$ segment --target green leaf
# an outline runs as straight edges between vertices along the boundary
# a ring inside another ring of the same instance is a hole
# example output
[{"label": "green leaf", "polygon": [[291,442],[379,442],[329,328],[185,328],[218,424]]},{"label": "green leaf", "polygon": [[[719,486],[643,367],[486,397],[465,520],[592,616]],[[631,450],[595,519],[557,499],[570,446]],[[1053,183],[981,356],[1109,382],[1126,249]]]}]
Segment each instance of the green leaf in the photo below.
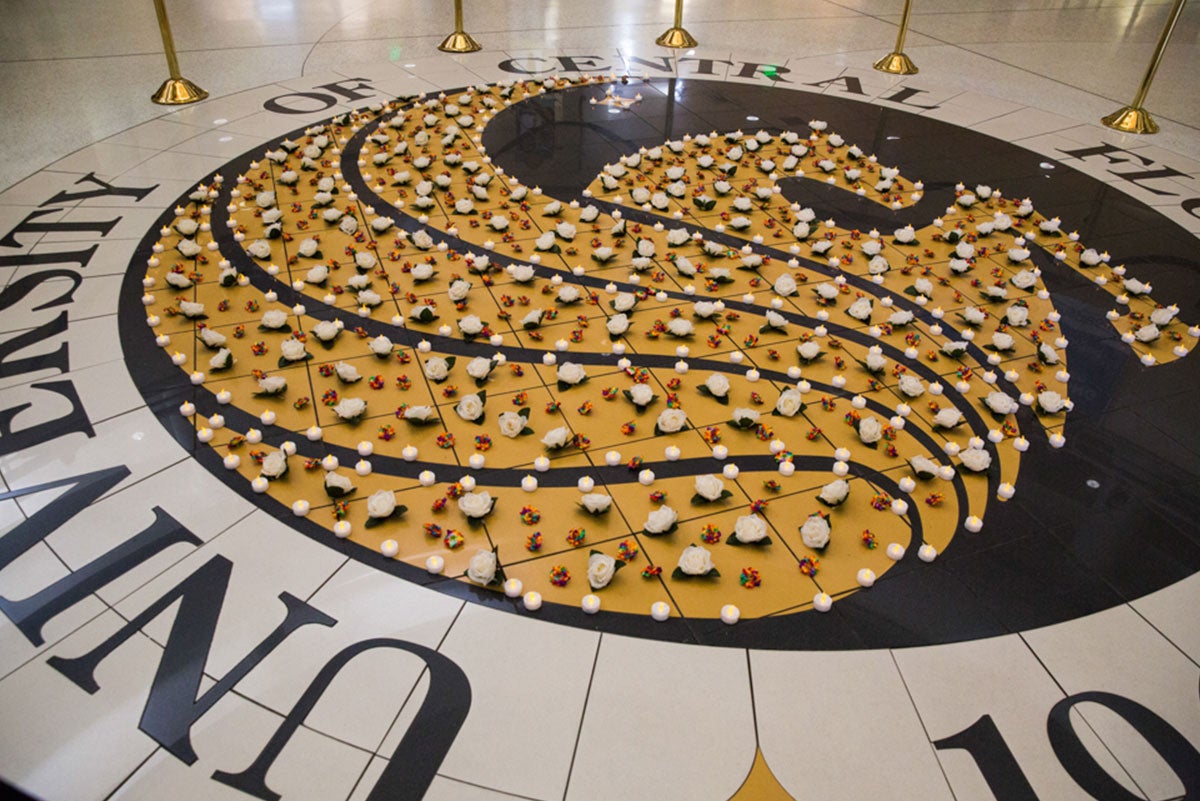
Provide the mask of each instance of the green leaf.
[{"label": "green leaf", "polygon": [[720,578],[720,573],[715,567],[703,575],[697,576],[685,573],[677,566],[671,575],[673,579],[689,580],[698,579],[705,579]]},{"label": "green leaf", "polygon": [[731,546],[746,547],[766,546],[772,544],[771,536],[766,536],[755,542],[748,543],[740,541],[732,531],[726,539],[726,543]]}]

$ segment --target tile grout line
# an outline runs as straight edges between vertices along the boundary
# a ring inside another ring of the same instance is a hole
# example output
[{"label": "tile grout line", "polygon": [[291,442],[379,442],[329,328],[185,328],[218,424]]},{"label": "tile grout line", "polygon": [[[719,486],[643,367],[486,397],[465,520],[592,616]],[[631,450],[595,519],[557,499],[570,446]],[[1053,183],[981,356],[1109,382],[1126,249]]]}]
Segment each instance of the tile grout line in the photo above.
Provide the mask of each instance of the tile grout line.
[{"label": "tile grout line", "polygon": [[888,649],[888,654],[892,661],[897,674],[900,679],[911,706],[924,732],[926,741],[933,757],[953,798],[957,800],[958,796],[946,772],[945,767],[938,753],[938,749],[934,745],[928,727],[914,698],[896,658],[895,649]]},{"label": "tile grout line", "polygon": [[591,693],[595,677],[600,652],[605,634],[601,631],[598,636],[592,666],[580,716],[579,723],[568,769],[566,782],[563,789],[562,800],[566,801],[569,791],[571,779],[581,740]]}]

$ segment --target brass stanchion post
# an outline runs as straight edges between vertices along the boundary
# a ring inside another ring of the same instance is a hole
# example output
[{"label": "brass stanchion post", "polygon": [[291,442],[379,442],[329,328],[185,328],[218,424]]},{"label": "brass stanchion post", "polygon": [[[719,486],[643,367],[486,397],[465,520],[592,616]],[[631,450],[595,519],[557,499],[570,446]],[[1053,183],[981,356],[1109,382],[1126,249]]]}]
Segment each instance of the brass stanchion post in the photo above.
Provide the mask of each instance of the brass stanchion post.
[{"label": "brass stanchion post", "polygon": [[896,74],[906,75],[917,74],[919,70],[907,55],[903,52],[903,48],[909,23],[911,8],[911,0],[905,0],[894,50],[872,65],[876,70]]},{"label": "brass stanchion post", "polygon": [[151,97],[152,101],[159,104],[172,105],[193,103],[208,98],[208,93],[181,75],[169,22],[163,0],[154,0],[157,16],[170,76]]},{"label": "brass stanchion post", "polygon": [[682,26],[683,0],[676,0],[673,26],[666,31],[655,40],[657,45],[673,48],[689,48],[694,47],[698,44],[696,39]]},{"label": "brass stanchion post", "polygon": [[464,31],[463,20],[462,0],[455,0],[454,4],[455,18],[455,30],[437,48],[442,51],[459,53],[472,52],[481,50],[481,45]]},{"label": "brass stanchion post", "polygon": [[1102,118],[1102,122],[1105,126],[1128,133],[1139,134],[1155,134],[1160,129],[1143,105],[1164,53],[1166,47],[1186,0],[1175,0],[1166,25],[1161,34],[1145,74],[1134,98],[1130,104]]}]

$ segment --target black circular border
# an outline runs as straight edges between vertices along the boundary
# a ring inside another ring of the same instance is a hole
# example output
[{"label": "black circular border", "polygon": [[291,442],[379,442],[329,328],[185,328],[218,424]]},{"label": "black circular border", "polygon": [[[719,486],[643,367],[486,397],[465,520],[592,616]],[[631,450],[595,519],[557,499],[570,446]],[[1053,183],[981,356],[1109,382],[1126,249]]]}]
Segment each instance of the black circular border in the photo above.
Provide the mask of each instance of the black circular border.
[{"label": "black circular border", "polygon": [[[1161,404],[1177,395],[1172,385],[1200,388],[1194,357],[1151,369],[1141,367],[1102,315],[1113,306],[1110,295],[1073,272],[1044,264],[1043,278],[1062,314],[1061,332],[1071,340],[1071,397],[1077,406],[1068,419],[1068,447],[1056,452],[1038,435],[1023,458],[1017,498],[1005,504],[990,501],[984,533],[959,533],[935,563],[914,565],[915,547],[870,590],[840,598],[828,615],[792,613],[727,626],[714,619],[674,618],[660,624],[643,615],[605,611],[593,616],[571,606],[547,603],[536,613],[525,612],[518,601],[387,558],[366,547],[338,539],[314,521],[293,516],[286,504],[254,493],[246,481],[228,475],[216,450],[196,444],[193,425],[177,413],[186,400],[211,413],[218,408],[209,390],[191,385],[149,335],[140,301],[143,270],[161,227],[175,218],[168,207],[136,248],[121,288],[119,329],[132,379],[153,412],[182,447],[234,491],[301,533],[360,561],[414,583],[495,608],[592,630],[680,642],[776,649],[851,649],[936,644],[1004,634],[1071,619],[1136,598],[1200,570],[1200,542],[1178,526],[1192,519],[1191,498],[1162,498],[1154,489],[1196,487],[1200,472],[1168,469],[1152,453],[1134,452],[1141,492],[1104,496],[1121,510],[1085,498],[1096,514],[1081,518],[1062,505],[1065,497],[1084,492],[1082,475],[1098,476],[1102,486],[1129,486],[1101,424],[1114,396]],[[699,130],[736,128],[752,110],[763,129],[803,128],[808,118],[828,119],[847,141],[871,142],[882,163],[903,165],[906,174],[924,178],[926,198],[912,210],[891,214],[810,181],[784,181],[787,195],[889,230],[948,205],[958,180],[1001,186],[1009,197],[1033,196],[1039,207],[1072,222],[1071,209],[1079,209],[1082,239],[1091,246],[1140,255],[1124,261],[1155,284],[1157,297],[1168,299],[1193,296],[1200,262],[1194,261],[1195,238],[1138,201],[1060,163],[1049,181],[1043,156],[974,132],[910,113],[838,97],[756,85],[673,79],[644,82],[637,134],[617,138],[624,153]],[[538,108],[541,130],[516,130],[516,114],[499,113],[489,124],[483,141],[496,164],[564,200],[576,197],[606,161],[603,148],[565,171],[558,151],[579,153],[579,130],[613,143],[589,117],[592,86],[559,90],[560,102],[545,114],[548,95],[524,100]],[[1054,546],[1054,550],[1094,580],[1078,588],[1056,562],[1042,577],[987,570],[988,560],[1012,567],[1014,554]],[[1137,545],[1152,529],[1158,539],[1155,556],[1173,556],[1130,571],[1128,562],[1101,561],[1088,568],[1087,553],[1137,555]],[[1166,414],[1171,404],[1163,406],[1162,434],[1196,445],[1196,431],[1185,413]],[[548,137],[556,144],[534,162],[515,157],[505,141],[529,143]],[[1007,616],[988,603],[999,592],[1014,595]],[[213,203],[213,231],[224,231],[224,203]],[[260,147],[224,165],[240,173]],[[277,445],[292,434],[271,430],[263,440]],[[604,479],[630,481],[622,466]],[[572,126],[572,137],[553,135],[556,126]],[[914,546],[920,542],[919,517],[914,519]],[[1026,415],[1022,430],[1037,428]],[[676,463],[680,475],[692,465]],[[699,117],[692,108],[713,109]],[[536,164],[551,165],[543,175]]]}]

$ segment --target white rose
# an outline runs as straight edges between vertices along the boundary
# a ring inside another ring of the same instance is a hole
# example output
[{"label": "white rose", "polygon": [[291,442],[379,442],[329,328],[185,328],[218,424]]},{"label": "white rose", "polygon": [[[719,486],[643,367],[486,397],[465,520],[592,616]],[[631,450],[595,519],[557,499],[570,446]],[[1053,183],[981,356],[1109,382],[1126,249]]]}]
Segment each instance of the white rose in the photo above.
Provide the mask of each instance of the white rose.
[{"label": "white rose", "polygon": [[873,372],[881,372],[886,369],[887,364],[887,360],[881,353],[872,351],[866,355],[866,365],[869,370]]},{"label": "white rose", "polygon": [[969,469],[975,472],[981,472],[987,470],[991,463],[992,457],[988,451],[980,448],[968,448],[960,452],[959,457],[962,464]]},{"label": "white rose", "polygon": [[327,490],[335,490],[334,495],[344,495],[354,490],[353,482],[347,477],[332,471],[328,471],[325,476],[324,484]]},{"label": "white rose", "polygon": [[282,310],[274,309],[264,313],[260,323],[263,328],[272,329],[279,329],[288,325],[288,313]]},{"label": "white rose", "polygon": [[367,344],[367,348],[370,348],[372,353],[377,356],[390,356],[392,347],[390,338],[380,335]]},{"label": "white rose", "polygon": [[412,268],[411,275],[414,281],[425,281],[431,279],[434,273],[434,269],[433,265],[426,263],[419,263]]},{"label": "white rose", "polygon": [[194,241],[189,239],[184,239],[177,242],[176,249],[186,258],[192,258],[199,254],[202,250],[201,246]]},{"label": "white rose", "polygon": [[691,321],[683,318],[673,318],[667,324],[667,329],[670,334],[677,337],[683,337],[690,336],[694,331],[694,327]]},{"label": "white rose", "polygon": [[1042,343],[1039,347],[1039,354],[1041,359],[1048,365],[1054,365],[1059,363],[1059,357],[1053,346],[1048,343]]},{"label": "white rose", "polygon": [[845,480],[839,478],[823,487],[819,497],[822,501],[831,506],[837,506],[844,502],[850,490],[850,484]]},{"label": "white rose", "polygon": [[1007,288],[1003,286],[998,286],[992,285],[984,288],[984,292],[987,297],[999,300],[1007,298]]},{"label": "white rose", "polygon": [[606,328],[611,336],[618,336],[622,335],[629,329],[630,323],[628,316],[624,313],[619,313],[608,319],[606,323]]},{"label": "white rose", "polygon": [[706,500],[711,501],[719,500],[725,490],[724,482],[716,476],[711,474],[695,475],[694,482],[695,493]]},{"label": "white rose", "polygon": [[655,246],[653,241],[648,239],[643,238],[638,240],[636,247],[636,252],[638,256],[649,258],[654,256],[655,252]]},{"label": "white rose", "polygon": [[516,412],[507,411],[501,413],[498,418],[498,424],[500,432],[503,436],[514,438],[520,435],[526,426],[527,420]]},{"label": "white rose", "polygon": [[961,422],[963,417],[960,411],[953,407],[949,407],[940,410],[934,417],[935,424],[943,428],[951,428],[957,425]]},{"label": "white rose", "polygon": [[797,290],[797,283],[793,276],[785,273],[779,276],[774,282],[773,289],[776,294],[782,297],[786,297],[794,294]]},{"label": "white rose", "polygon": [[826,547],[830,539],[831,527],[826,519],[818,515],[812,515],[806,519],[800,530],[803,543],[810,548],[818,550]]},{"label": "white rose", "polygon": [[1037,404],[1047,413],[1056,413],[1062,410],[1065,405],[1065,401],[1059,393],[1051,390],[1047,390],[1039,393],[1037,397]]},{"label": "white rose", "polygon": [[498,566],[498,561],[495,552],[490,550],[480,549],[470,559],[466,573],[467,577],[477,584],[485,586],[491,583],[495,578]]},{"label": "white rose", "polygon": [[364,272],[374,269],[378,262],[377,258],[372,254],[366,251],[359,251],[355,253],[354,259],[356,269]]},{"label": "white rose", "polygon": [[933,294],[933,284],[928,278],[918,278],[914,283],[913,289],[919,294],[927,297]]},{"label": "white rose", "polygon": [[906,325],[912,322],[914,318],[913,312],[906,310],[897,310],[891,314],[888,321],[890,325],[897,326],[901,326]]},{"label": "white rose", "polygon": [[556,376],[558,381],[562,382],[569,385],[576,385],[584,381],[587,377],[585,370],[582,365],[571,362],[565,362],[557,368]]},{"label": "white rose", "polygon": [[485,357],[475,357],[466,365],[466,371],[469,376],[477,380],[482,380],[487,378],[492,370],[493,364],[492,359]]},{"label": "white rose", "polygon": [[280,376],[264,376],[258,380],[259,391],[264,394],[271,395],[279,394],[286,389],[287,385],[286,379]]},{"label": "white rose", "polygon": [[663,433],[672,433],[677,432],[683,429],[687,422],[687,415],[682,409],[674,408],[664,410],[659,415],[656,422],[656,426],[659,431]]},{"label": "white rose", "polygon": [[394,511],[397,505],[395,495],[393,491],[383,490],[378,490],[370,496],[367,501],[367,513],[370,518],[382,519],[390,516]]},{"label": "white rose", "polygon": [[1000,391],[993,391],[987,395],[984,401],[985,405],[992,411],[998,414],[1005,415],[1016,412],[1019,406],[1016,400],[1015,400],[1005,393]]},{"label": "white rose", "polygon": [[273,451],[265,456],[261,464],[260,470],[261,475],[269,479],[277,478],[283,475],[287,470],[287,458],[283,451]]},{"label": "white rose", "polygon": [[908,225],[903,228],[895,230],[894,233],[895,238],[898,242],[905,243],[911,243],[915,238],[915,231],[912,225]]},{"label": "white rose", "polygon": [[771,310],[767,310],[765,316],[766,325],[770,328],[782,331],[786,329],[788,322],[787,318],[777,312]]},{"label": "white rose", "polygon": [[1028,320],[1028,308],[1020,305],[1012,305],[1006,311],[1006,318],[1009,325],[1018,326],[1024,325]]},{"label": "white rose", "polygon": [[899,389],[907,396],[911,398],[916,398],[921,396],[925,391],[924,385],[919,377],[907,373],[900,376],[898,383]]},{"label": "white rose", "polygon": [[814,340],[810,340],[797,346],[797,351],[800,357],[805,361],[810,361],[817,358],[820,354],[820,344]]},{"label": "white rose", "polygon": [[458,499],[458,506],[461,512],[468,518],[481,519],[491,512],[494,501],[487,490],[476,492],[467,492]]},{"label": "white rose", "polygon": [[718,308],[714,302],[708,301],[698,301],[693,304],[693,312],[696,316],[707,319],[717,312]]},{"label": "white rose", "polygon": [[1037,276],[1033,271],[1023,269],[1011,279],[1012,284],[1021,289],[1028,289],[1037,283]]},{"label": "white rose", "polygon": [[367,402],[359,398],[346,398],[333,407],[334,413],[343,420],[354,420],[360,417],[366,410]]},{"label": "white rose", "polygon": [[625,292],[621,292],[616,295],[611,304],[615,310],[619,312],[628,312],[633,308],[637,301],[636,296],[631,293]]},{"label": "white rose", "polygon": [[652,388],[648,384],[639,383],[633,385],[630,389],[630,399],[636,406],[643,407],[654,401],[654,393]]},{"label": "white rose", "polygon": [[606,511],[611,507],[612,499],[609,495],[598,493],[589,493],[581,496],[580,502],[588,512],[595,514]]},{"label": "white rose", "polygon": [[599,553],[593,553],[589,556],[587,571],[588,582],[592,589],[599,590],[605,587],[610,583],[616,572],[616,560],[611,556]]},{"label": "white rose", "polygon": [[314,238],[306,238],[300,242],[297,249],[300,255],[306,257],[313,257],[318,250],[319,244]]},{"label": "white rose", "polygon": [[693,576],[704,576],[715,568],[709,551],[701,546],[691,545],[684,549],[679,558],[678,567],[683,573]]},{"label": "white rose", "polygon": [[567,427],[563,426],[551,430],[542,438],[541,442],[546,448],[555,449],[563,447],[571,438],[570,430]]},{"label": "white rose", "polygon": [[1173,305],[1168,307],[1161,307],[1157,308],[1151,312],[1150,317],[1151,323],[1160,327],[1169,325],[1178,313],[1178,307]]},{"label": "white rose", "polygon": [[477,393],[472,393],[462,397],[455,408],[456,413],[464,420],[469,422],[473,422],[479,419],[484,414],[484,402]]},{"label": "white rose", "polygon": [[403,414],[404,419],[418,421],[428,421],[436,416],[436,412],[432,407],[423,405],[407,407]]},{"label": "white rose", "polygon": [[218,349],[224,346],[227,341],[227,337],[211,328],[205,327],[198,330],[198,335],[204,344],[211,349]]},{"label": "white rose", "polygon": [[371,290],[364,289],[359,291],[356,296],[356,301],[360,306],[369,307],[374,307],[379,306],[382,302],[382,297],[377,293]]},{"label": "white rose", "polygon": [[1134,333],[1135,338],[1141,342],[1150,342],[1155,340],[1160,336],[1160,332],[1158,328],[1155,324],[1151,323],[1138,328]]},{"label": "white rose", "polygon": [[1013,349],[1015,341],[1013,337],[1007,333],[996,331],[992,336],[992,345],[996,350],[1005,351]]},{"label": "white rose", "polygon": [[318,322],[313,326],[312,333],[319,340],[326,342],[332,341],[340,333],[341,329],[335,321],[323,320]]},{"label": "white rose", "polygon": [[882,436],[882,426],[878,419],[873,416],[869,416],[860,420],[858,427],[858,433],[861,440],[864,444],[870,444],[878,441]]},{"label": "white rose", "polygon": [[705,386],[711,395],[717,398],[723,398],[727,396],[730,388],[730,383],[728,379],[725,375],[718,373],[714,373],[706,379]]},{"label": "white rose", "polygon": [[872,257],[872,261],[880,255],[882,248],[882,244],[877,239],[867,239],[861,246],[862,251],[868,256]]},{"label": "white rose", "polygon": [[577,286],[567,285],[561,287],[557,295],[558,302],[565,304],[574,303],[580,299],[580,292]]},{"label": "white rose", "polygon": [[929,477],[937,474],[939,469],[939,464],[924,456],[919,455],[911,458],[910,463],[913,470],[920,476]]},{"label": "white rose", "polygon": [[338,362],[335,366],[335,371],[340,380],[345,383],[352,383],[361,379],[361,376],[354,365],[343,362]]},{"label": "white rose", "polygon": [[253,257],[262,260],[269,258],[271,254],[271,246],[267,241],[260,239],[253,242],[245,248],[247,253]]},{"label": "white rose", "polygon": [[477,335],[483,330],[484,325],[481,319],[476,315],[468,315],[458,321],[458,327],[463,334],[471,336]]},{"label": "white rose", "polygon": [[856,300],[849,308],[847,312],[850,316],[861,321],[865,321],[869,319],[872,309],[872,305],[871,300],[867,297],[863,297]]},{"label": "white rose", "polygon": [[670,507],[665,505],[650,513],[645,523],[644,528],[647,534],[660,534],[667,531],[677,523],[677,513]]},{"label": "white rose", "polygon": [[535,276],[535,271],[533,265],[523,264],[512,265],[510,274],[514,281],[521,283],[526,283],[533,280]]},{"label": "white rose", "polygon": [[733,410],[732,419],[740,424],[748,426],[757,424],[760,418],[760,413],[756,410],[740,407]]},{"label": "white rose", "polygon": [[768,534],[768,523],[756,514],[739,516],[735,522],[734,531],[737,540],[745,545],[762,541]]},{"label": "white rose", "polygon": [[444,358],[435,356],[427,360],[424,366],[424,372],[427,378],[434,381],[440,381],[447,378],[449,370],[448,362]]},{"label": "white rose", "polygon": [[450,284],[447,293],[450,299],[456,303],[466,299],[471,288],[470,282],[462,279],[457,279]]},{"label": "white rose", "polygon": [[823,282],[814,287],[818,296],[826,300],[831,300],[836,299],[840,291],[836,285],[827,282]]},{"label": "white rose", "polygon": [[209,360],[210,369],[217,370],[225,369],[232,364],[233,360],[231,351],[227,348],[222,348]]},{"label": "white rose", "polygon": [[283,358],[288,361],[295,361],[304,360],[307,355],[304,343],[293,338],[289,338],[280,343],[280,351]]},{"label": "white rose", "polygon": [[775,409],[780,415],[787,417],[792,417],[799,413],[804,406],[802,393],[795,389],[787,389],[782,392],[776,404]]},{"label": "white rose", "polygon": [[984,310],[977,307],[968,308],[963,311],[963,316],[966,322],[973,325],[980,325],[986,320],[987,314]]}]

